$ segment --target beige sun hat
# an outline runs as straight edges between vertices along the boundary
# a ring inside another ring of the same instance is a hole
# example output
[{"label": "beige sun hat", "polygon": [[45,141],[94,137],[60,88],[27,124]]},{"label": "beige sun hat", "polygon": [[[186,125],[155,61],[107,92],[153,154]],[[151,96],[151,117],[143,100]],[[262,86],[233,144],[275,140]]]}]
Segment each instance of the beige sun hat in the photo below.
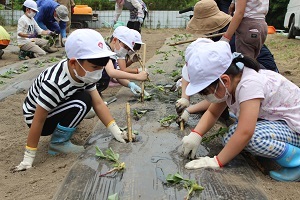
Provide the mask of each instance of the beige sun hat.
[{"label": "beige sun hat", "polygon": [[187,31],[193,34],[205,34],[212,33],[218,31],[223,28],[231,21],[232,17],[224,12],[220,11],[215,1],[213,0],[202,0],[198,2],[197,2],[194,7],[194,14],[192,18],[189,22],[186,28]]}]

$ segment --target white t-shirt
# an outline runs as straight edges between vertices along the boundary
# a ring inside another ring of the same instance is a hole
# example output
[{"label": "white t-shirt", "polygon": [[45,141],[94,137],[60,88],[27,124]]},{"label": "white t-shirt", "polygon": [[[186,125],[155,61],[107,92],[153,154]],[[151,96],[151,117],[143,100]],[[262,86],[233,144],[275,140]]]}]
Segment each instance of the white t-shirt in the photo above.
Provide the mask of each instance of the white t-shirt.
[{"label": "white t-shirt", "polygon": [[284,120],[288,125],[291,129],[300,134],[300,91],[299,87],[291,82],[281,75],[270,70],[261,70],[258,72],[250,68],[244,67],[242,76],[240,81],[236,88],[235,95],[236,102],[232,106],[228,99],[227,104],[233,113],[237,116],[239,116],[240,108],[240,103],[249,100],[257,98],[261,98],[262,99],[258,118],[274,121],[277,120]]},{"label": "white t-shirt", "polygon": [[[36,22],[34,18],[31,18],[27,17],[24,13],[23,17],[22,15],[18,21],[17,32],[17,34],[21,33],[30,34],[34,34],[34,32],[38,33],[39,35],[44,30],[40,28]],[[30,38],[20,37],[18,34],[17,39],[18,45],[23,45],[29,42],[31,42],[32,39]]]}]

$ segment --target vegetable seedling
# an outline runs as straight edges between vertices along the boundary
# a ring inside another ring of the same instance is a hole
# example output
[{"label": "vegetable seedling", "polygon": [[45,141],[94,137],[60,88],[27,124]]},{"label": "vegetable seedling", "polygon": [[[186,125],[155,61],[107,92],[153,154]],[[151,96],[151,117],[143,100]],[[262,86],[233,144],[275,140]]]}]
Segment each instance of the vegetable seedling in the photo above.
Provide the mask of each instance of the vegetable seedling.
[{"label": "vegetable seedling", "polygon": [[196,181],[195,180],[185,179],[177,172],[178,173],[172,174],[168,174],[166,178],[166,181],[171,184],[183,184],[184,188],[188,191],[187,197],[186,195],[185,200],[188,200],[192,196],[195,191],[200,191],[204,190],[204,187],[198,185]]},{"label": "vegetable seedling", "polygon": [[170,124],[176,120],[177,116],[178,115],[168,115],[168,116],[163,118],[160,120],[159,121],[161,125],[162,126],[166,127],[170,126]]},{"label": "vegetable seedling", "polygon": [[105,173],[98,175],[101,177],[105,176],[111,173],[121,171],[125,169],[125,163],[119,161],[119,154],[114,152],[111,148],[110,148],[105,151],[106,155],[98,148],[100,147],[95,146],[96,150],[96,156],[102,158],[100,159],[105,159],[114,162],[113,167],[112,169]]},{"label": "vegetable seedling", "polygon": [[218,131],[216,131],[218,132],[214,134],[203,138],[202,141],[202,142],[207,143],[208,143],[214,139],[220,136],[222,136],[229,131],[229,129],[224,127],[220,127]]}]

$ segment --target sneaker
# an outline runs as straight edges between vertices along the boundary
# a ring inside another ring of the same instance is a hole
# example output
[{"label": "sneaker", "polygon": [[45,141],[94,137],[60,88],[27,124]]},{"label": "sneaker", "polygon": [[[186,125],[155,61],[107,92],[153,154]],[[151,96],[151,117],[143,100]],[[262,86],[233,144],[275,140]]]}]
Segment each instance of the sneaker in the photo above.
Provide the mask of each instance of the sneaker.
[{"label": "sneaker", "polygon": [[53,53],[58,51],[58,49],[52,48],[49,46],[47,45],[43,47],[43,50],[49,53]]},{"label": "sneaker", "polygon": [[27,55],[27,52],[22,50],[20,50],[19,55],[19,59],[22,60],[27,60],[27,57],[26,59]]}]

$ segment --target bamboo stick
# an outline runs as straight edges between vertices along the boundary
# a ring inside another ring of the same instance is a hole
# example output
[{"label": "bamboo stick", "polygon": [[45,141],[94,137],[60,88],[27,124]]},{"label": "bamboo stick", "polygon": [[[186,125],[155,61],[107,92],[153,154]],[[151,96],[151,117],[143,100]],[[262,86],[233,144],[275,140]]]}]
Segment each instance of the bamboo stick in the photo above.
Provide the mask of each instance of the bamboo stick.
[{"label": "bamboo stick", "polygon": [[[219,33],[210,35],[206,35],[198,38],[212,38],[216,37],[223,36],[225,32],[221,33]],[[196,39],[192,39],[192,40],[183,41],[174,43],[169,45],[170,46],[174,46],[182,44],[194,42]]]},{"label": "bamboo stick", "polygon": [[[143,44],[143,58],[142,71],[145,71],[145,67],[146,53],[146,44]],[[142,81],[141,86],[141,102],[144,102],[144,95],[145,85],[145,81]]]},{"label": "bamboo stick", "polygon": [[180,130],[183,131],[184,129],[184,121],[180,121]]},{"label": "bamboo stick", "polygon": [[129,142],[132,142],[132,126],[131,122],[130,109],[130,105],[128,101],[126,104],[126,108],[127,124],[127,130],[128,138]]}]

